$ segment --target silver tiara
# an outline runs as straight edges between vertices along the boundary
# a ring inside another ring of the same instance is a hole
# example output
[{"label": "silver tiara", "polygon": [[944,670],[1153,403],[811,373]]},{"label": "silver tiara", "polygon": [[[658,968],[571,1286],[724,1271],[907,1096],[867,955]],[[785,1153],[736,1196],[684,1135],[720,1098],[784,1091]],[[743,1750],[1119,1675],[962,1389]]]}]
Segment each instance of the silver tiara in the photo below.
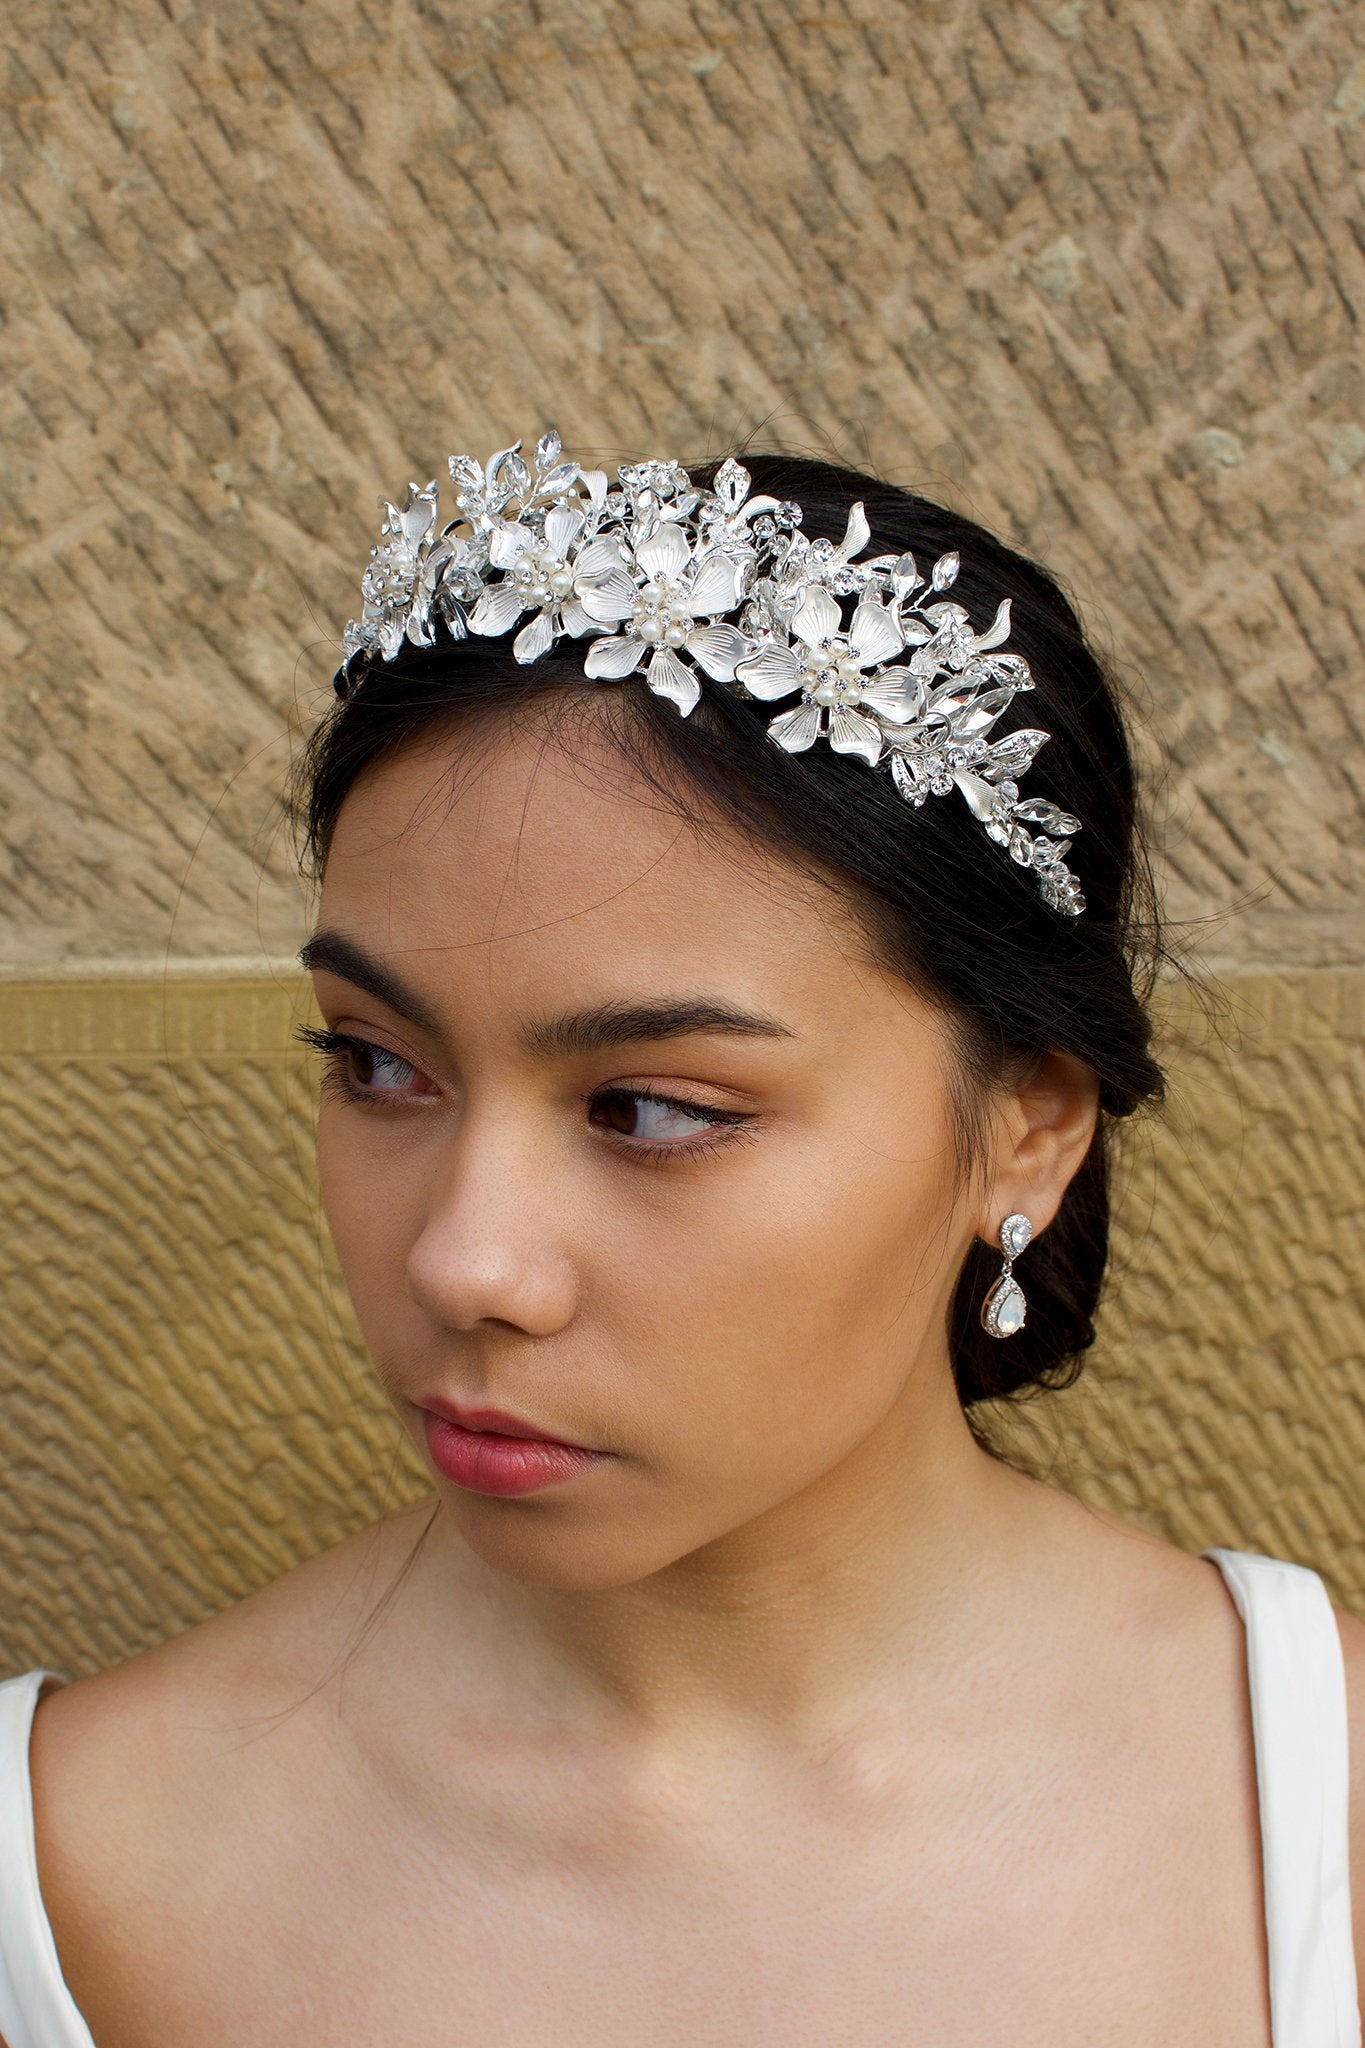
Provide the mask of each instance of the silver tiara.
[{"label": "silver tiara", "polygon": [[989,837],[1035,875],[1042,897],[1054,910],[1078,915],[1085,901],[1063,860],[1080,821],[1045,800],[1019,800],[1018,781],[1050,734],[1031,728],[987,738],[1016,695],[1035,686],[1026,660],[1003,649],[1010,625],[1010,599],[1002,599],[988,628],[977,634],[964,607],[947,596],[960,568],[956,551],[938,557],[925,580],[909,553],[854,560],[871,538],[862,503],[851,506],[841,543],[804,536],[799,505],[749,493],[750,474],[733,458],[721,463],[711,489],[698,489],[679,462],[656,459],[618,468],[616,489],[605,474],[565,459],[553,429],[536,442],[533,469],[522,459],[520,440],[482,465],[469,454],[449,457],[457,516],[438,527],[437,484],[411,485],[401,507],[382,500],[385,521],[362,581],[363,615],[346,626],[335,692],[347,696],[366,657],[394,660],[404,643],[433,646],[441,620],[452,636],[514,634],[514,658],[530,664],[564,636],[587,640],[583,673],[610,682],[641,670],[648,687],[688,716],[702,695],[698,671],[754,700],[799,699],[767,724],[772,741],[792,753],[817,742],[888,769],[902,798],[914,805],[958,789]]}]

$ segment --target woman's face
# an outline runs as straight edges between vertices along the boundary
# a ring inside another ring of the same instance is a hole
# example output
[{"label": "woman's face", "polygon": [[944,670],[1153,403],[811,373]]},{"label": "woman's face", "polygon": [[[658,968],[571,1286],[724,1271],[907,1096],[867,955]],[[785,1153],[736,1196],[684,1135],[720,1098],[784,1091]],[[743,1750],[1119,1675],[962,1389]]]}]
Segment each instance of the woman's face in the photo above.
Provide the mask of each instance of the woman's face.
[{"label": "woman's face", "polygon": [[[329,856],[311,959],[325,1025],[361,1046],[334,1050],[318,1128],[322,1197],[346,1282],[379,1377],[465,1539],[489,1561],[529,1581],[586,1588],[631,1583],[827,1487],[864,1487],[952,1405],[944,1323],[955,1275],[980,1219],[954,1177],[945,1025],[937,1012],[869,960],[855,924],[834,895],[725,827],[701,838],[641,783],[594,725],[567,752],[539,726],[479,747],[465,731],[450,750],[410,750],[369,772],[346,798]],[[493,1496],[448,1479],[431,1460],[423,1405],[433,1396],[464,1410],[497,1409],[551,1436],[607,1454],[566,1480],[518,1497]]]}]

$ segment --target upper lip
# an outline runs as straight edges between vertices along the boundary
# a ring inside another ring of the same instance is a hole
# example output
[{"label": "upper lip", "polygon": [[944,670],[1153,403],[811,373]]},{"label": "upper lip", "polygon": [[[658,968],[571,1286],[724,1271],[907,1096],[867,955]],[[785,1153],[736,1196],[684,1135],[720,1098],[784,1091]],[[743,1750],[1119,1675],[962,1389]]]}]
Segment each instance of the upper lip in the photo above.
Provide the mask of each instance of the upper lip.
[{"label": "upper lip", "polygon": [[584,1448],[503,1411],[490,1408],[463,1408],[438,1396],[423,1397],[420,1404],[423,1408],[463,1428],[478,1432],[492,1433],[525,1440],[561,1443],[573,1448]]}]

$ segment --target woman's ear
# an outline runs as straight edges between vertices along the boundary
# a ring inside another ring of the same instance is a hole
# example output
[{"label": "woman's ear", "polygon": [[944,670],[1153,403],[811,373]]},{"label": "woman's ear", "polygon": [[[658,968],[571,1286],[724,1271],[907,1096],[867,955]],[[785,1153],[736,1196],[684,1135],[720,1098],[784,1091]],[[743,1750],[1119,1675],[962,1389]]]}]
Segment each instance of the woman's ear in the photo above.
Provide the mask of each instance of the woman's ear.
[{"label": "woman's ear", "polygon": [[978,1235],[995,1246],[1001,1220],[1015,1211],[1028,1216],[1036,1236],[1052,1222],[1067,1187],[1089,1149],[1098,1121],[1099,1080],[1094,1070],[1072,1054],[1052,1050],[1041,1057],[1027,1079],[1010,1087],[1002,1096],[998,1113],[995,1171],[987,1191],[989,1206],[979,1221]]}]

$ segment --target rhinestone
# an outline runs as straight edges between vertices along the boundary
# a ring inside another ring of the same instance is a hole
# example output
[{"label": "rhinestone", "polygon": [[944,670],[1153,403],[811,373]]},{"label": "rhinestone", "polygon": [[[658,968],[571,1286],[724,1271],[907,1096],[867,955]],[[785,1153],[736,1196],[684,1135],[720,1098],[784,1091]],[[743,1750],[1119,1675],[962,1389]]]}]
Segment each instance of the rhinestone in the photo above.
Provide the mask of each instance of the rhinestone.
[{"label": "rhinestone", "polygon": [[1022,1290],[1012,1277],[1002,1275],[991,1289],[983,1306],[981,1320],[988,1333],[998,1337],[1007,1337],[1017,1333],[1024,1325],[1026,1317],[1026,1303]]},{"label": "rhinestone", "polygon": [[1000,1239],[1005,1255],[1011,1259],[1017,1258],[1030,1241],[1033,1233],[1031,1222],[1026,1215],[1016,1212],[1010,1214],[1001,1224]]}]

